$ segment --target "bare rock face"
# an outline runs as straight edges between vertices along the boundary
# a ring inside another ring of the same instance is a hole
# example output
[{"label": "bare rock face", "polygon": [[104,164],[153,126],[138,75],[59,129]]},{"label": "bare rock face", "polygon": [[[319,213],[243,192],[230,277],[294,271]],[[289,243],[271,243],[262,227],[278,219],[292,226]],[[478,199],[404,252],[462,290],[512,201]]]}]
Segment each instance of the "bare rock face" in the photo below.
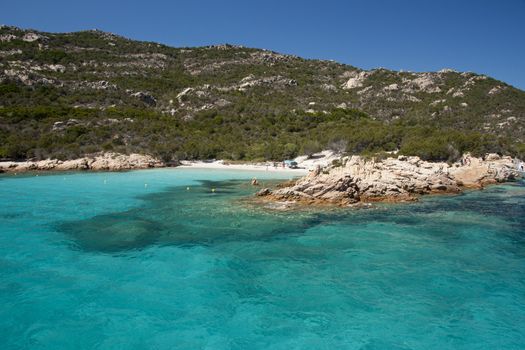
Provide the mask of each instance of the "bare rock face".
[{"label": "bare rock face", "polygon": [[254,76],[251,74],[241,80],[238,86],[238,90],[245,91],[246,89],[258,86],[286,87],[297,86],[298,84],[296,80],[284,77],[279,75],[277,76],[264,77],[259,79]]},{"label": "bare rock face", "polygon": [[486,185],[513,180],[521,176],[517,170],[516,162],[510,157],[501,157],[496,154],[487,154],[484,160],[477,158],[469,157],[467,166],[463,166],[451,168],[450,172],[453,177],[465,187],[476,188],[480,188]]},{"label": "bare rock face", "polygon": [[23,41],[28,42],[33,42],[39,40],[47,40],[47,37],[44,36],[39,34],[30,32],[31,33],[26,33],[22,38]]},{"label": "bare rock face", "polygon": [[360,72],[357,71],[349,73],[349,78],[342,86],[343,89],[352,89],[362,87],[367,78],[369,77],[371,73],[367,71],[362,71]]},{"label": "bare rock face", "polygon": [[441,91],[441,90],[437,85],[435,74],[429,73],[420,73],[422,74],[418,74],[416,78],[411,81],[410,82],[412,86],[421,91],[423,91],[429,93],[436,93]]},{"label": "bare rock face", "polygon": [[459,193],[463,186],[475,187],[490,183],[507,181],[515,178],[519,175],[510,156],[491,160],[471,159],[469,165],[456,164],[451,166],[446,163],[434,163],[423,161],[417,157],[407,157],[389,158],[381,161],[366,159],[359,156],[353,156],[342,159],[343,166],[329,168],[323,172],[313,171],[307,176],[299,180],[293,185],[268,192],[258,193],[259,196],[268,196],[272,199],[310,203],[328,203],[340,205],[347,205],[359,202],[387,201],[394,202],[416,200],[419,195],[438,193]]},{"label": "bare rock face", "polygon": [[58,171],[67,170],[100,170],[114,171],[132,169],[141,169],[167,166],[163,162],[149,155],[132,154],[127,155],[109,152],[94,155],[72,160],[63,161],[55,159],[49,159],[38,161],[12,162],[0,162],[0,171],[11,172],[41,171],[52,170]]},{"label": "bare rock face", "polygon": [[7,34],[3,35],[0,35],[0,42],[10,42],[17,39],[17,36],[16,36],[12,34]]},{"label": "bare rock face", "polygon": [[100,80],[102,81],[88,82],[83,82],[79,84],[79,87],[83,87],[96,90],[116,90],[117,86],[116,85],[104,80]]},{"label": "bare rock face", "polygon": [[95,157],[89,164],[89,168],[93,170],[113,170],[136,169],[142,169],[146,168],[159,167],[164,165],[162,162],[150,156],[146,155],[135,154],[127,155],[111,153],[106,153],[99,157]]},{"label": "bare rock face", "polygon": [[181,102],[182,104],[182,99],[186,96],[193,92],[196,89],[189,87],[187,88],[186,88],[176,96],[176,97],[180,104]]}]

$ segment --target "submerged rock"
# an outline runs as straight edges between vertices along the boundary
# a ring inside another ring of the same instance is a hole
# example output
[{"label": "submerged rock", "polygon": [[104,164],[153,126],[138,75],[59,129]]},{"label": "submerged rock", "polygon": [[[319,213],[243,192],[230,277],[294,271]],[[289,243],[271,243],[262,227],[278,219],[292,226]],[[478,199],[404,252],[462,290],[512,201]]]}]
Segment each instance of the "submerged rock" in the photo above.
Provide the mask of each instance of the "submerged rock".
[{"label": "submerged rock", "polygon": [[256,193],[256,196],[266,196],[270,194],[271,194],[271,190],[268,188],[264,188],[262,189]]},{"label": "submerged rock", "polygon": [[64,223],[58,226],[60,231],[68,235],[79,248],[88,251],[114,252],[135,249],[141,249],[153,244],[159,239],[162,228],[161,224],[153,220],[140,217],[135,211],[130,211],[108,215],[99,215],[89,219]]}]

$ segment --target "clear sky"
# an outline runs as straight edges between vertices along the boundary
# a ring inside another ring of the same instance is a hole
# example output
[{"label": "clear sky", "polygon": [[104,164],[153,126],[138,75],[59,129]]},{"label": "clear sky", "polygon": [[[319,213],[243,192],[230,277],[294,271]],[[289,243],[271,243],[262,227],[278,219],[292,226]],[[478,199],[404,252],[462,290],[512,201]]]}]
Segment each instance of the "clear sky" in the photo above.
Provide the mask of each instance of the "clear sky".
[{"label": "clear sky", "polygon": [[262,1],[236,0],[135,1],[89,0],[0,0],[0,23],[53,32],[65,32],[96,28],[136,39],[154,41],[174,46],[190,46],[228,43],[268,49],[309,58],[331,59],[366,69],[382,67],[398,70],[426,71],[452,68],[463,71],[472,71],[489,75],[525,90],[525,0],[382,0],[359,1],[329,0],[266,0]]}]

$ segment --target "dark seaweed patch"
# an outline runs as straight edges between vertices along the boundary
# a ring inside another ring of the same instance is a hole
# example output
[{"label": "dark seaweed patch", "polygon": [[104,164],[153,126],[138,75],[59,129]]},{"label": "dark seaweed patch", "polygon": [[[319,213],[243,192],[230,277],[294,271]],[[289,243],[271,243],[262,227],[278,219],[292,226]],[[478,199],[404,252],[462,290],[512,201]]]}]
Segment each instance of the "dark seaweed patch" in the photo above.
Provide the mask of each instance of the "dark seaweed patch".
[{"label": "dark seaweed patch", "polygon": [[143,218],[135,215],[134,211],[128,212],[96,216],[86,220],[65,223],[59,226],[59,230],[71,237],[77,245],[84,250],[93,251],[111,252],[124,250],[139,249],[155,243],[159,239],[162,229],[162,225],[155,221]]},{"label": "dark seaweed patch", "polygon": [[[234,241],[267,241],[299,235],[316,226],[329,225],[347,225],[350,229],[348,234],[353,234],[351,228],[369,223],[404,226],[415,229],[412,234],[432,234],[436,225],[441,227],[440,234],[432,238],[442,241],[460,242],[463,238],[457,228],[458,220],[463,221],[462,225],[468,225],[471,215],[504,218],[507,225],[523,227],[525,208],[523,201],[512,201],[504,188],[491,188],[483,192],[471,192],[461,196],[427,198],[418,203],[390,205],[376,205],[374,210],[332,209],[303,212],[274,213],[243,205],[234,200],[253,194],[254,188],[246,181],[229,180],[225,181],[201,181],[199,186],[170,188],[163,192],[144,195],[140,197],[144,202],[142,207],[126,211],[96,216],[89,219],[58,224],[58,230],[71,239],[75,246],[88,251],[114,252],[141,249],[154,245],[176,245],[182,247],[201,245],[209,246]],[[523,229],[518,228],[519,236],[509,237],[514,240],[524,241]],[[447,212],[454,212],[454,218],[448,217]]]}]

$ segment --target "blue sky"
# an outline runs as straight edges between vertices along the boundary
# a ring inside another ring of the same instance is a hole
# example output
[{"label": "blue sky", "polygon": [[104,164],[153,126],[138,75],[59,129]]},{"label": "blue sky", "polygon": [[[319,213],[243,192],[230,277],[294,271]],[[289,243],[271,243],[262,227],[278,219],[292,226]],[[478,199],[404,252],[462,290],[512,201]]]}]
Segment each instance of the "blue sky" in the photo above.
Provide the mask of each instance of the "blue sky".
[{"label": "blue sky", "polygon": [[229,43],[268,49],[309,58],[332,59],[366,69],[381,67],[418,71],[438,70],[444,67],[487,74],[525,90],[525,0],[455,0],[432,1],[428,0],[355,1],[331,0],[316,1],[306,0],[257,1],[241,0],[129,1],[19,0],[1,0],[0,23],[55,32],[64,32],[95,28],[123,35],[129,38],[159,42],[174,46],[190,46]]}]

